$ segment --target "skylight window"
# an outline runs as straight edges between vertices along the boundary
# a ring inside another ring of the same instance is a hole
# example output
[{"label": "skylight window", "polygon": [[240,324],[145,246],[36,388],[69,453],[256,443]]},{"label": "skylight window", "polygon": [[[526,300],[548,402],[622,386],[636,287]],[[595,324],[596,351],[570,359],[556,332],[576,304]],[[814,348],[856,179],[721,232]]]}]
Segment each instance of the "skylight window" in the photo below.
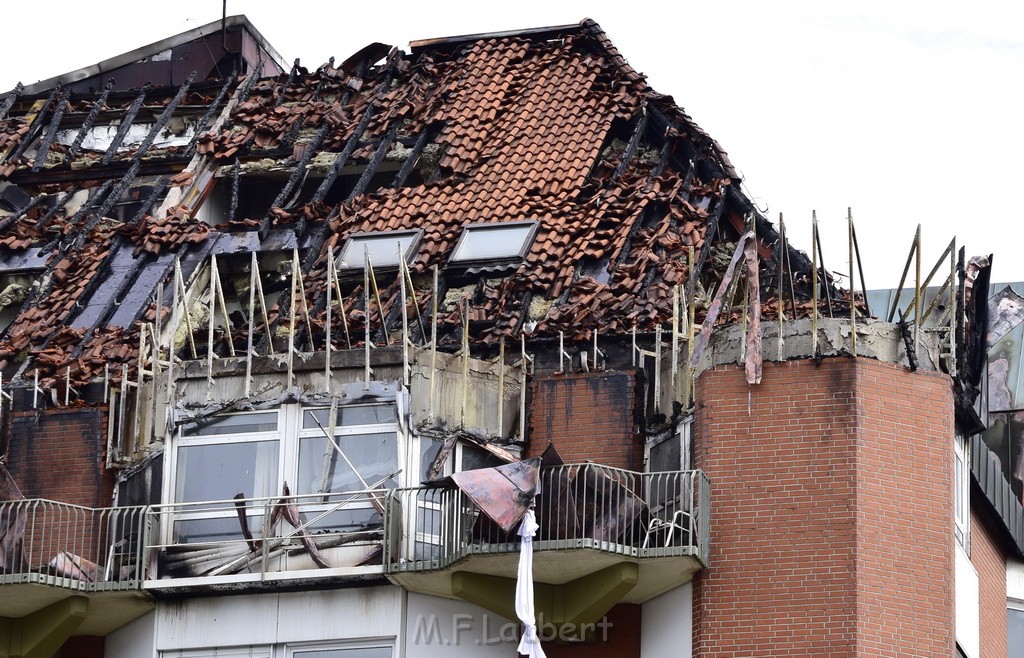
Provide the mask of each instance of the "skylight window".
[{"label": "skylight window", "polygon": [[531,222],[492,223],[465,226],[449,262],[459,262],[497,260],[509,260],[524,257],[534,235],[538,223]]},{"label": "skylight window", "polygon": [[344,246],[338,260],[338,269],[359,269],[363,267],[366,252],[368,253],[373,267],[397,267],[399,263],[399,244],[408,263],[413,259],[420,235],[420,230],[411,231],[395,231],[355,234],[349,237]]}]

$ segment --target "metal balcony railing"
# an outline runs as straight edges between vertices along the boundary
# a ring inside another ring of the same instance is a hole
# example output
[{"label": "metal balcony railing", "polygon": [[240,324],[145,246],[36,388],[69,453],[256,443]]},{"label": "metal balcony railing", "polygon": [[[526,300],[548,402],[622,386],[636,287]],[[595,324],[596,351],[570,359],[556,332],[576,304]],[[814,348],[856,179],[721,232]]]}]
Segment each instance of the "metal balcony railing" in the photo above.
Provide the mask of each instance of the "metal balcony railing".
[{"label": "metal balcony railing", "polygon": [[[158,505],[148,508],[152,523],[163,539],[147,546],[158,559],[158,567],[151,578],[165,579],[278,574],[290,573],[298,577],[324,575],[320,570],[380,566],[384,533],[383,512],[388,490],[376,489],[338,493],[252,498]],[[294,574],[308,569],[319,573]]]},{"label": "metal balcony railing", "polygon": [[132,507],[95,509],[40,499],[31,499],[0,503],[0,584],[40,583],[85,592],[139,588],[145,572],[144,549],[151,528],[144,507]]},{"label": "metal balcony railing", "polygon": [[[541,492],[536,501],[536,518],[540,527],[533,543],[536,551],[592,549],[634,558],[693,556],[706,566],[709,547],[710,481],[701,471],[639,473],[593,464],[573,464],[541,469]],[[387,499],[384,565],[389,572],[440,570],[468,555],[517,552],[520,548],[516,532],[507,533],[491,521],[460,490],[438,487],[393,489]]]}]

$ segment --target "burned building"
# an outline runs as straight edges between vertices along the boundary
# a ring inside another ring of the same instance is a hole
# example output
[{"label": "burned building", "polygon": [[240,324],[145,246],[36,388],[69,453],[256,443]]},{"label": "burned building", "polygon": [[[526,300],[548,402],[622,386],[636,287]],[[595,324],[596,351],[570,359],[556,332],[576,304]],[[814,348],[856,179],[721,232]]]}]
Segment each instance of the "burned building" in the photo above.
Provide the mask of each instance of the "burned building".
[{"label": "burned building", "polygon": [[[235,17],[79,72],[7,93],[0,102],[0,404],[4,466],[0,477],[0,656],[321,657],[512,656],[521,630],[516,603],[525,544],[531,546],[536,631],[547,655],[950,655],[993,656],[1006,647],[1007,573],[1022,575],[1020,501],[970,468],[990,458],[983,440],[985,347],[987,265],[949,253],[947,285],[928,298],[930,276],[886,313],[870,307],[870,295],[838,286],[814,243],[808,257],[752,205],[724,149],[628,64],[596,23],[417,41],[407,51],[377,43],[313,70],[285,63],[243,17]],[[537,519],[530,543],[516,534],[524,517]]]}]

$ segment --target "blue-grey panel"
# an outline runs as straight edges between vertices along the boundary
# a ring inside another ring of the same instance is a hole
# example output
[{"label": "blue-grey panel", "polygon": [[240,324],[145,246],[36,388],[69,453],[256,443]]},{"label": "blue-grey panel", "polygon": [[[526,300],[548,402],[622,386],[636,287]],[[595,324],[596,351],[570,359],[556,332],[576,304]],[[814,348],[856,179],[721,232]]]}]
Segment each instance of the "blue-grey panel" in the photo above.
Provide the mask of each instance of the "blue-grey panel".
[{"label": "blue-grey panel", "polygon": [[1024,556],[1024,509],[1007,482],[1002,475],[998,459],[988,448],[980,436],[973,436],[971,440],[971,469],[975,480],[1002,521],[1014,543],[1019,556]]},{"label": "blue-grey panel", "polygon": [[[116,251],[107,269],[106,276],[102,284],[94,292],[85,304],[85,306],[71,323],[74,328],[87,329],[93,326],[101,317],[105,309],[114,297],[136,265],[137,259],[133,257],[133,250],[129,247],[122,247]],[[98,272],[97,277],[103,274]],[[139,258],[144,258],[140,254]]]},{"label": "blue-grey panel", "polygon": [[139,271],[134,282],[125,293],[108,324],[124,327],[129,327],[143,310],[143,306],[152,299],[158,284],[173,265],[174,259],[174,254],[164,252],[156,260],[150,261]]}]

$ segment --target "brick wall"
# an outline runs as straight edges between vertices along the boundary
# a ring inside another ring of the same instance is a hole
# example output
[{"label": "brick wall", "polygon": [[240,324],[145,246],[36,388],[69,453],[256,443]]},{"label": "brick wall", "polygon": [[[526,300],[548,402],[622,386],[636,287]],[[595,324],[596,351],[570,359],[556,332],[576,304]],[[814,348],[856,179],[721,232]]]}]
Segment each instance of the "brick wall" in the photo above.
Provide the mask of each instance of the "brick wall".
[{"label": "brick wall", "polygon": [[643,444],[638,432],[638,425],[635,415],[637,407],[637,381],[633,372],[611,371],[609,372],[539,375],[530,383],[529,434],[528,456],[541,455],[549,442],[554,443],[565,462],[591,460],[605,465],[634,470],[643,470]]},{"label": "brick wall", "polygon": [[971,561],[978,574],[980,594],[980,658],[1003,658],[1007,655],[1006,598],[1006,558],[997,541],[980,516],[972,509],[970,523],[971,532],[970,553]]},{"label": "brick wall", "polygon": [[952,400],[948,378],[865,359],[840,359],[765,363],[762,385],[748,387],[740,369],[728,365],[703,373],[698,381],[694,452],[695,463],[712,478],[711,566],[694,580],[694,655],[724,657],[759,656],[922,656],[953,655],[952,460]]},{"label": "brick wall", "polygon": [[102,507],[111,505],[113,474],[105,468],[106,437],[106,410],[92,407],[74,407],[69,409],[50,409],[39,412],[19,412],[12,415],[10,439],[7,454],[7,468],[26,498],[43,498],[90,507]]}]

